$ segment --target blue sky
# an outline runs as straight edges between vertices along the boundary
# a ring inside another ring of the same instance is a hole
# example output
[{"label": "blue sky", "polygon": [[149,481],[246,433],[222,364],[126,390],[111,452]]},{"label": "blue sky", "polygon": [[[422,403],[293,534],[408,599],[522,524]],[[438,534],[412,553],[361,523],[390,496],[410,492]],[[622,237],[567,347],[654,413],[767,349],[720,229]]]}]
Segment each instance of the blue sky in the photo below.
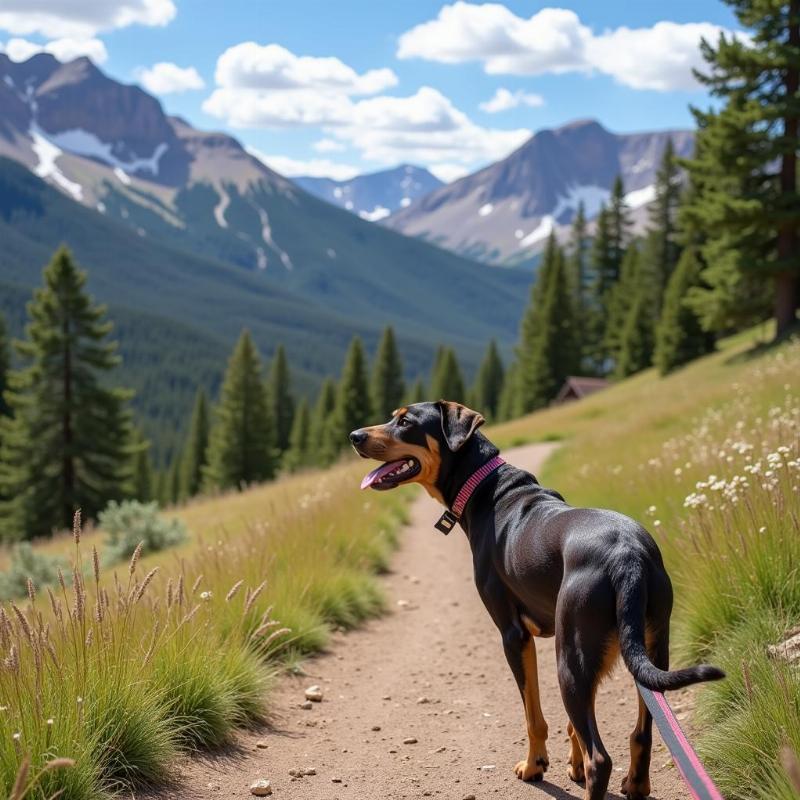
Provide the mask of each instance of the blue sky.
[{"label": "blue sky", "polygon": [[532,131],[580,118],[594,117],[616,132],[691,126],[688,103],[705,104],[706,98],[690,77],[690,65],[697,62],[698,37],[738,28],[727,6],[717,0],[678,0],[669,4],[615,0],[568,2],[556,5],[508,0],[504,4],[296,0],[290,3],[259,0],[84,0],[66,5],[62,0],[3,0],[0,10],[0,45],[15,59],[44,46],[63,59],[87,51],[116,79],[143,84],[159,96],[167,111],[185,116],[195,127],[229,130],[285,174],[309,172],[340,177],[406,162],[424,164],[445,178],[455,177],[511,152]]}]

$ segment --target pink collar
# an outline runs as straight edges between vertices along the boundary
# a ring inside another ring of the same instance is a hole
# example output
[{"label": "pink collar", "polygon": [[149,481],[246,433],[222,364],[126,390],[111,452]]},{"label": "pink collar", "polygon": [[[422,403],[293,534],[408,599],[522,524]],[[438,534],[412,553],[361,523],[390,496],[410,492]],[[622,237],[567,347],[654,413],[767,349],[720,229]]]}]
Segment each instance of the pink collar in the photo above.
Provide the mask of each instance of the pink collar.
[{"label": "pink collar", "polygon": [[434,526],[443,533],[448,534],[459,520],[469,499],[481,483],[498,468],[506,462],[499,456],[495,456],[484,464],[470,476],[461,488],[456,497],[451,510],[446,510]]}]

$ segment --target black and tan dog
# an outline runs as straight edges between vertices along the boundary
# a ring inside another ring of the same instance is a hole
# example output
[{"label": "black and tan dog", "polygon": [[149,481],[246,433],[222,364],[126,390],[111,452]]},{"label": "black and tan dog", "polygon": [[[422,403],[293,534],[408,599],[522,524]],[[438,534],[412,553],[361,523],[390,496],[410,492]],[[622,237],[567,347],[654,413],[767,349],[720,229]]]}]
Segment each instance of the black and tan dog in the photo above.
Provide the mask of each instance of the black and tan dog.
[{"label": "black and tan dog", "polygon": [[[532,474],[504,463],[478,483],[459,520],[468,537],[473,554],[475,578],[479,594],[501,634],[504,651],[523,698],[529,741],[528,755],[514,767],[519,779],[540,781],[549,764],[546,743],[548,729],[540,706],[534,637],[556,637],[558,680],[569,720],[568,731],[571,741],[568,773],[573,780],[586,782],[585,799],[604,798],[613,767],[598,732],[594,709],[597,686],[621,654],[627,668],[643,686],[662,691],[723,677],[721,670],[705,665],[669,672],[669,624],[673,598],[671,584],[655,541],[638,523],[614,511],[570,507],[557,492],[541,487]],[[418,403],[398,410],[388,423],[352,431],[350,441],[361,456],[387,462],[366,477],[361,487],[385,490],[416,481],[449,510],[461,489],[476,471],[499,454],[497,448],[476,429],[485,421],[480,414],[454,402]],[[631,763],[621,789],[630,798],[644,798],[650,793],[651,717],[640,697],[637,721],[630,739]]]}]

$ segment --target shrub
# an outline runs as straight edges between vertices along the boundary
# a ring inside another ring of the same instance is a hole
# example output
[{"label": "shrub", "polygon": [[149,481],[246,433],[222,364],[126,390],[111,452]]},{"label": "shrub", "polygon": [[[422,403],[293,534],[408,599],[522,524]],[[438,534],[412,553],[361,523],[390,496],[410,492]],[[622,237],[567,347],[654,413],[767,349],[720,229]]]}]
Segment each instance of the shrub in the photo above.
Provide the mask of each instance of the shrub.
[{"label": "shrub", "polygon": [[59,558],[35,552],[30,543],[21,543],[12,548],[9,568],[5,572],[0,574],[0,599],[5,600],[26,596],[28,589],[28,580],[32,581],[35,586],[42,586],[56,582],[58,568],[64,564]]},{"label": "shrub", "polygon": [[130,558],[137,546],[142,542],[142,553],[146,554],[163,550],[181,543],[187,538],[186,528],[179,519],[166,519],[159,515],[157,503],[153,502],[126,501],[119,503],[113,500],[99,516],[99,525],[107,533],[107,543],[106,556],[109,562],[113,563]]}]

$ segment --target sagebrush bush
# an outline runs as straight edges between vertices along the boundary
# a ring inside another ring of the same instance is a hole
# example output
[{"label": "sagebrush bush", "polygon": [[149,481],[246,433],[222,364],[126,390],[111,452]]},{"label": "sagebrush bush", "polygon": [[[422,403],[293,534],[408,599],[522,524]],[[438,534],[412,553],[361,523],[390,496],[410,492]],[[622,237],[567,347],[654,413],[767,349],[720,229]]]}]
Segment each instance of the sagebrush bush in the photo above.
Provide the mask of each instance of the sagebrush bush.
[{"label": "sagebrush bush", "polygon": [[147,554],[160,551],[181,543],[187,538],[186,528],[180,520],[175,518],[167,519],[159,514],[158,506],[155,502],[145,503],[133,500],[120,502],[112,501],[99,516],[99,525],[107,534],[105,557],[109,564],[129,559],[137,547],[142,544],[142,553]]},{"label": "sagebrush bush", "polygon": [[32,581],[35,586],[42,586],[54,583],[57,577],[58,569],[66,564],[64,560],[35,551],[29,542],[16,544],[11,550],[9,565],[5,571],[0,574],[0,600],[6,600],[24,597],[28,591],[28,580]]}]

